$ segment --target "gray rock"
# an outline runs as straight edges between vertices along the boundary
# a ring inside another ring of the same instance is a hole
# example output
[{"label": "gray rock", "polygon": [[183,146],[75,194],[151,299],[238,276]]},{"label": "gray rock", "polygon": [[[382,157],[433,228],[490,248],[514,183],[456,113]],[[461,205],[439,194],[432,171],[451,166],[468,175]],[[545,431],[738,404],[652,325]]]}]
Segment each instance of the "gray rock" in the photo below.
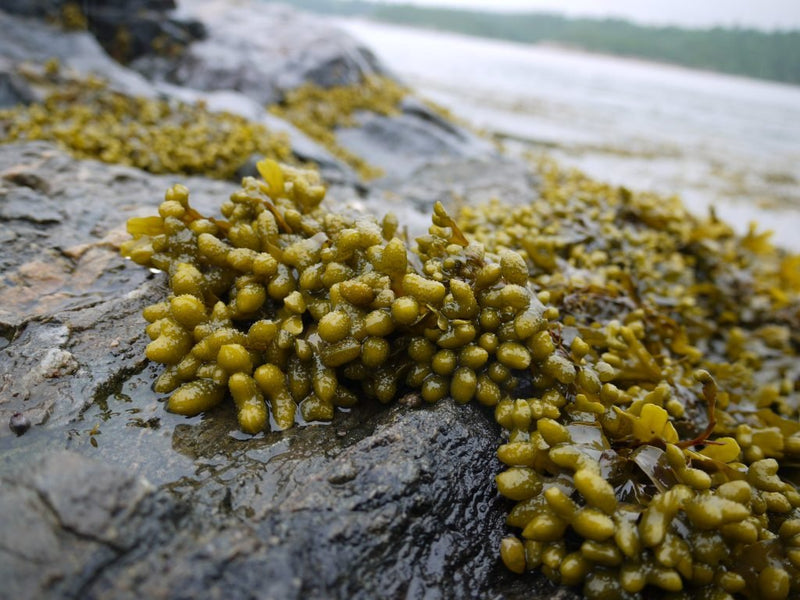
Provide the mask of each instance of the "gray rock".
[{"label": "gray rock", "polygon": [[[68,32],[42,23],[38,20],[9,15],[0,10],[0,108],[44,100],[45,88],[31,84],[18,74],[19,65],[26,62],[41,63],[53,57],[57,58],[64,68],[85,77],[91,74],[105,79],[111,89],[129,95],[150,98],[167,98],[191,104],[202,102],[212,111],[233,113],[262,124],[272,131],[285,133],[298,159],[316,164],[329,181],[346,185],[355,185],[359,178],[351,168],[289,123],[269,113],[265,105],[242,93],[230,89],[214,89],[207,91],[182,87],[163,81],[149,81],[138,73],[119,64],[106,55],[95,39],[88,32]],[[239,176],[256,174],[254,163],[262,157],[256,155],[250,163],[242,166]],[[39,207],[32,212],[40,213]]]},{"label": "gray rock", "polygon": [[[48,144],[0,145],[0,233],[7,232],[0,256],[4,278],[0,284],[0,529],[0,578],[9,597],[66,598],[502,598],[573,597],[532,574],[521,579],[506,572],[497,555],[508,504],[497,496],[493,477],[501,468],[495,457],[499,433],[490,414],[477,406],[458,406],[448,401],[417,409],[366,404],[336,417],[333,423],[250,437],[238,434],[234,412],[227,403],[203,417],[188,419],[168,413],[150,387],[160,368],[144,361],[145,336],[139,310],[165,293],[162,275],[151,275],[117,256],[122,224],[128,216],[152,213],[171,182],[187,184],[199,211],[211,214],[233,188],[229,183],[194,178],[152,176],[129,168],[71,159]],[[431,170],[433,191],[452,188],[457,174],[481,171],[466,164],[450,172]],[[30,416],[34,427],[18,438],[6,424],[17,411]],[[353,188],[337,187],[339,202],[355,196]],[[40,215],[29,207],[43,205]]]},{"label": "gray rock", "polygon": [[[151,214],[172,182],[188,185],[195,208],[211,215],[234,188],[228,183],[176,176],[152,176],[130,168],[72,159],[47,143],[0,145],[0,440],[0,578],[9,597],[68,598],[502,598],[573,597],[535,576],[515,577],[500,564],[497,550],[508,505],[496,493],[498,430],[487,411],[446,402],[418,409],[364,405],[337,416],[333,423],[250,437],[240,435],[230,405],[191,420],[167,413],[150,387],[160,368],[146,363],[142,308],[165,295],[164,278],[125,261],[117,254],[127,217]],[[58,56],[65,66],[107,77],[116,89],[138,95],[204,102],[287,131],[300,155],[322,164],[324,175],[335,183],[329,201],[380,214],[392,208],[417,231],[425,230],[433,201],[480,200],[498,193],[526,197],[537,183],[523,165],[497,157],[490,145],[438,116],[413,98],[405,100],[399,117],[358,116],[362,126],[340,132],[341,142],[387,170],[387,179],[367,189],[356,184],[353,173],[316,144],[264,110],[264,104],[308,80],[323,86],[357,82],[364,73],[382,72],[373,57],[345,35],[312,18],[272,5],[236,6],[221,19],[221,2],[206,2],[191,6],[209,25],[209,40],[193,44],[178,61],[141,59],[136,65],[152,82],[110,61],[88,34],[67,34],[30,20],[21,34],[18,19],[0,13],[0,54],[12,62]],[[34,425],[23,435],[16,437],[8,422],[19,412]]]},{"label": "gray rock", "polygon": [[[233,7],[219,0],[199,0],[188,5],[188,13],[208,24],[208,38],[191,45],[177,58],[147,57],[130,65],[153,81],[205,91],[236,90],[260,106],[281,102],[286,91],[308,83],[323,87],[358,83],[367,75],[390,75],[369,50],[322,18],[296,11],[285,5],[259,2],[242,2]],[[493,146],[485,140],[442,118],[413,96],[409,96],[402,103],[400,116],[387,117],[366,111],[356,116],[358,126],[337,131],[338,142],[370,163],[381,168],[389,178],[403,178],[422,165],[444,158],[461,157],[489,157],[497,155]],[[298,156],[319,164],[324,174],[335,181],[353,182],[353,175],[339,161],[298,135],[293,134]]]},{"label": "gray rock", "polygon": [[17,73],[13,63],[5,57],[0,56],[0,109],[12,107],[19,104],[27,104],[34,101],[37,97],[23,77]]},{"label": "gray rock", "polygon": [[[268,439],[257,441],[236,462],[212,471],[199,495],[193,493],[192,500],[200,531],[192,531],[191,538],[211,534],[203,520],[211,517],[242,522],[227,531],[229,539],[248,544],[248,556],[231,557],[220,576],[220,594],[234,580],[244,584],[246,597],[303,598],[392,598],[405,595],[420,597],[419,590],[442,597],[449,586],[458,597],[478,597],[485,590],[496,559],[496,537],[486,536],[486,529],[502,530],[502,518],[488,473],[495,467],[492,449],[494,433],[490,420],[477,409],[469,416],[454,404],[445,403],[425,411],[396,410],[372,416],[370,427],[357,429],[341,440],[332,430],[348,423],[288,433],[282,445]],[[207,568],[220,569],[196,556],[191,573],[177,568],[160,581],[150,581],[146,596],[167,598],[196,586]],[[148,563],[120,565],[119,571],[105,572],[97,587],[123,592],[149,569]],[[267,572],[256,578],[245,573],[256,565],[271,565]],[[464,574],[456,589],[451,578],[455,570]],[[184,535],[170,544],[182,548],[187,542]],[[194,451],[209,452],[191,440]],[[459,461],[445,460],[445,456],[460,456]],[[217,544],[222,551],[228,542]]]},{"label": "gray rock", "polygon": [[175,18],[170,14],[176,7],[174,0],[87,0],[77,3],[72,0],[6,0],[1,7],[7,12],[48,22],[62,22],[68,9],[79,9],[86,28],[112,56],[123,62],[142,56],[157,53],[154,46],[159,45],[163,48],[162,52],[177,52],[193,40],[202,38],[205,32],[201,23],[191,20],[187,21]]},{"label": "gray rock", "polygon": [[152,531],[146,528],[164,518],[148,501],[154,490],[144,480],[122,469],[68,452],[59,452],[40,457],[24,470],[1,478],[0,498],[0,572],[4,578],[3,595],[8,598],[49,598],[82,597],[84,589],[97,575],[96,571],[143,542]]},{"label": "gray rock", "polygon": [[[353,170],[293,126],[267,112],[266,105],[281,101],[284,92],[310,81],[322,87],[358,83],[365,75],[386,73],[372,54],[349,36],[323,20],[282,5],[244,2],[234,7],[219,0],[203,0],[190,5],[193,14],[209,25],[209,39],[193,43],[177,57],[149,56],[131,64],[140,74],[119,64],[107,56],[88,32],[65,32],[35,20],[9,16],[0,10],[0,56],[4,57],[11,76],[15,65],[26,60],[41,62],[56,56],[63,66],[85,76],[92,73],[107,80],[111,88],[126,94],[151,98],[164,97],[191,103],[204,101],[211,110],[227,111],[264,124],[269,129],[286,133],[298,158],[318,165],[328,181],[351,186],[359,181]],[[402,102],[400,116],[387,117],[366,111],[356,116],[360,126],[337,131],[339,143],[385,171],[388,182],[407,177],[411,172],[429,163],[450,158],[497,157],[491,144],[470,132],[443,119],[411,95]],[[43,90],[14,87],[7,101],[41,99]],[[240,175],[252,174],[256,157],[240,170]]]},{"label": "gray rock", "polygon": [[[14,65],[24,61],[43,63],[51,58],[57,58],[61,65],[83,75],[94,74],[107,80],[112,88],[126,94],[150,97],[156,96],[154,88],[139,74],[120,65],[108,56],[90,32],[81,31],[68,32],[43,23],[37,19],[12,16],[0,9],[0,57]],[[22,101],[30,100],[29,96],[23,93]]]},{"label": "gray rock", "polygon": [[395,181],[405,179],[414,171],[424,166],[454,158],[488,158],[496,154],[489,142],[478,137],[463,129],[448,124],[444,127],[440,125],[441,119],[431,117],[427,114],[421,117],[419,112],[403,112],[396,116],[387,116],[361,111],[355,117],[359,127],[337,130],[337,140],[347,149],[359,156],[367,157],[370,164],[380,167],[385,173],[387,180],[380,185],[391,186]]},{"label": "gray rock", "polygon": [[531,201],[532,195],[539,187],[540,181],[530,165],[512,158],[497,156],[490,159],[470,157],[460,158],[450,158],[419,165],[410,176],[387,181],[383,186],[391,189],[406,203],[412,204],[421,212],[430,211],[430,207],[437,201],[441,201],[445,206],[457,203],[471,205],[486,203],[494,198],[502,199],[508,203],[526,203]]},{"label": "gray rock", "polygon": [[[157,490],[125,469],[126,456],[106,452],[101,462],[68,452],[53,453],[3,477],[0,492],[0,576],[14,580],[13,591],[20,597],[147,598],[469,598],[504,597],[504,588],[517,583],[499,567],[496,549],[504,530],[504,503],[498,499],[490,475],[499,468],[494,457],[496,431],[490,417],[479,409],[442,402],[433,407],[367,412],[327,427],[313,427],[249,441],[245,448],[216,428],[203,432],[200,424],[172,432],[180,453],[185,436],[200,466],[205,461],[205,475],[185,477]],[[553,588],[540,580],[528,578],[524,597],[540,597]],[[344,437],[335,434],[342,425],[352,428]]]},{"label": "gray rock", "polygon": [[[358,178],[354,171],[292,125],[269,113],[264,105],[240,92],[223,89],[207,91],[185,88],[160,81],[151,82],[138,73],[119,64],[106,55],[96,40],[88,32],[67,32],[42,23],[38,20],[9,15],[0,10],[0,108],[42,100],[47,91],[31,85],[16,72],[22,62],[42,63],[51,58],[57,58],[63,67],[84,77],[92,74],[107,80],[111,89],[130,95],[151,98],[164,97],[188,103],[205,102],[209,110],[236,114],[263,124],[271,130],[289,135],[292,148],[299,159],[317,164],[324,175],[331,181],[351,185],[357,182]],[[244,165],[240,175],[254,174],[254,163],[262,157],[255,157],[251,166]],[[1,206],[0,210],[12,210]],[[40,214],[39,208],[32,211]]]},{"label": "gray rock", "polygon": [[194,201],[203,210],[213,210],[234,189],[231,184],[198,178],[156,177],[127,167],[111,166],[92,161],[75,161],[46,143],[0,145],[0,234],[5,240],[0,251],[0,268],[4,274],[0,286],[0,328],[4,336],[0,345],[0,436],[12,434],[6,425],[12,413],[23,412],[36,425],[46,422],[66,423],[97,398],[105,395],[123,375],[141,369],[144,363],[140,348],[131,348],[144,340],[139,315],[142,308],[163,293],[162,282],[119,256],[119,243],[125,238],[124,225],[128,217],[153,212],[171,183],[182,181],[191,187]]},{"label": "gray rock", "polygon": [[185,12],[205,23],[208,29],[207,39],[192,44],[176,58],[150,57],[135,61],[130,65],[150,79],[206,91],[223,90],[241,92],[262,105],[279,102],[285,91],[309,82],[325,87],[357,83],[366,74],[383,73],[382,69],[370,51],[358,44],[348,35],[332,27],[319,18],[296,11],[284,5],[263,2],[230,4],[216,0],[187,3]]},{"label": "gray rock", "polygon": [[530,202],[541,184],[529,165],[517,160],[500,156],[491,156],[482,158],[463,158],[443,157],[424,163],[419,163],[416,169],[404,176],[391,176],[377,182],[363,200],[363,205],[376,214],[393,212],[405,227],[412,238],[425,234],[431,223],[430,215],[435,202],[442,202],[446,209],[454,212],[461,206],[485,203],[497,197],[507,203]]}]

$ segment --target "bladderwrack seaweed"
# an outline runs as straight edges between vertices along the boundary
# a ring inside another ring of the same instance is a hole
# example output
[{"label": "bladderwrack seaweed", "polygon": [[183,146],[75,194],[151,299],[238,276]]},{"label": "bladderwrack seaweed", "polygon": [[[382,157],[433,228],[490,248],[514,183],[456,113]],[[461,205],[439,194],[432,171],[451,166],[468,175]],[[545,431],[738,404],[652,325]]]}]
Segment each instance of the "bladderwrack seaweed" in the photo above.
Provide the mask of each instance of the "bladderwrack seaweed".
[{"label": "bladderwrack seaweed", "polygon": [[796,593],[800,571],[800,502],[794,465],[800,456],[798,326],[800,302],[792,258],[756,236],[746,244],[715,220],[695,219],[674,202],[615,189],[542,163],[542,195],[527,206],[489,205],[465,208],[455,217],[435,205],[429,232],[411,244],[397,236],[397,222],[327,211],[317,174],[265,161],[258,166],[264,181],[250,178],[221,206],[222,218],[206,218],[190,207],[187,189],[173,186],[155,217],[131,220],[123,252],[139,263],[168,273],[171,296],[146,310],[149,358],[167,365],[154,388],[170,395],[169,410],[194,415],[230,398],[245,432],[287,428],[299,421],[327,420],[365,396],[386,403],[414,390],[427,403],[449,397],[490,407],[504,434],[497,454],[506,469],[495,477],[499,492],[515,503],[506,522],[517,532],[502,541],[499,555],[511,571],[539,570],[558,584],[580,586],[587,598],[646,598],[657,588],[674,598],[787,598]]}]

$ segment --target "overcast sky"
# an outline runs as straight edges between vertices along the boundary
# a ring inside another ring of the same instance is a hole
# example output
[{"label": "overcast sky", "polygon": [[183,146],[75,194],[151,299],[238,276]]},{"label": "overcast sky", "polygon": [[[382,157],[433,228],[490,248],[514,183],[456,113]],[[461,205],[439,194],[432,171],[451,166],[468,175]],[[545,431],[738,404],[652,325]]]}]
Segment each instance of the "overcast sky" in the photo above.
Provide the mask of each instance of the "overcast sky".
[{"label": "overcast sky", "polygon": [[646,24],[671,24],[695,27],[707,27],[716,25],[753,27],[763,29],[800,29],[800,0],[380,0],[386,2],[397,2],[467,8],[477,8],[493,10],[524,10],[557,12],[575,16],[620,17]]}]

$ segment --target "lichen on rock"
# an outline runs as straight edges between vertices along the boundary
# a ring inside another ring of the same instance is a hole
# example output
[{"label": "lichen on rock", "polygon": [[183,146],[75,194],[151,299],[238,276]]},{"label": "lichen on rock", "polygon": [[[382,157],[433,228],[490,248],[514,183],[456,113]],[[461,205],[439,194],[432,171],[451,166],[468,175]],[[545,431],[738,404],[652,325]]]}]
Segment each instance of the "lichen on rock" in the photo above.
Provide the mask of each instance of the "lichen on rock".
[{"label": "lichen on rock", "polygon": [[156,217],[132,219],[123,253],[139,263],[168,273],[171,297],[146,309],[149,359],[168,365],[154,386],[157,392],[170,393],[169,410],[195,415],[231,397],[243,431],[251,434],[334,417],[337,407],[349,407],[365,397],[388,403],[410,391],[433,403],[446,396],[490,407],[505,433],[497,455],[507,468],[496,477],[498,492],[515,502],[507,523],[519,533],[503,540],[499,554],[511,571],[539,570],[556,583],[582,586],[586,598],[644,598],[655,589],[672,594],[785,598],[795,593],[799,564],[800,493],[790,471],[780,469],[800,456],[797,348],[798,291],[794,257],[776,249],[754,231],[742,239],[713,217],[700,221],[684,212],[678,201],[609,187],[544,163],[542,196],[527,206],[509,207],[498,202],[463,209],[455,220],[437,203],[428,234],[409,244],[392,216],[377,219],[326,210],[325,191],[315,173],[264,161],[258,165],[263,180],[248,178],[221,208],[222,219],[202,216],[190,206],[187,188],[171,187]]}]

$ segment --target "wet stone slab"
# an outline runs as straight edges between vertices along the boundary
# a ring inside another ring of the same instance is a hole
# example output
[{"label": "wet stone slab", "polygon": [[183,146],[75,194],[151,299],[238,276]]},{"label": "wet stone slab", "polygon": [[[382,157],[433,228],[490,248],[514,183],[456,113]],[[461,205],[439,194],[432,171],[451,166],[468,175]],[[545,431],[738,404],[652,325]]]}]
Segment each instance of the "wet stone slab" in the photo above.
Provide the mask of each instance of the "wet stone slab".
[{"label": "wet stone slab", "polygon": [[[500,466],[494,457],[497,432],[491,416],[476,406],[462,407],[448,401],[422,408],[366,406],[338,415],[334,422],[249,438],[237,433],[234,412],[225,406],[203,417],[187,419],[166,413],[149,388],[155,369],[148,366],[103,402],[96,403],[75,422],[60,428],[39,427],[19,438],[0,439],[1,512],[0,575],[14,580],[19,597],[126,597],[177,598],[205,597],[270,598],[446,598],[523,597],[502,592],[516,581],[500,566],[496,550],[504,531],[505,502],[497,496],[491,476]],[[547,583],[537,582],[538,589],[550,589]]]}]

